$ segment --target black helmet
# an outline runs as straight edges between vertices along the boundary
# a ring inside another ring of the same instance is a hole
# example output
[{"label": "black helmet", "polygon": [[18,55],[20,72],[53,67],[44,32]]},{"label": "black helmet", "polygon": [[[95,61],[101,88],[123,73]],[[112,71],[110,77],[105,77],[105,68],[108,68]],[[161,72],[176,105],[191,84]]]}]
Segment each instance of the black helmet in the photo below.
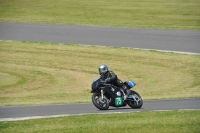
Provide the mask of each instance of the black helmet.
[{"label": "black helmet", "polygon": [[103,64],[99,66],[99,72],[100,76],[101,74],[105,74],[108,70],[108,69],[107,65]]}]

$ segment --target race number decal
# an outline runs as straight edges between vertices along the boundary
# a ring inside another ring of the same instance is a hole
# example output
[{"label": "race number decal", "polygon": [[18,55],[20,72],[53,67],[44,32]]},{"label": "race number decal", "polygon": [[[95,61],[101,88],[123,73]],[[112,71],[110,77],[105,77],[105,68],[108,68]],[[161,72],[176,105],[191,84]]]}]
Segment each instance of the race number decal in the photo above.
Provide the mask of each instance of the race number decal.
[{"label": "race number decal", "polygon": [[121,106],[123,103],[122,97],[116,97],[115,100],[115,105],[117,106]]}]

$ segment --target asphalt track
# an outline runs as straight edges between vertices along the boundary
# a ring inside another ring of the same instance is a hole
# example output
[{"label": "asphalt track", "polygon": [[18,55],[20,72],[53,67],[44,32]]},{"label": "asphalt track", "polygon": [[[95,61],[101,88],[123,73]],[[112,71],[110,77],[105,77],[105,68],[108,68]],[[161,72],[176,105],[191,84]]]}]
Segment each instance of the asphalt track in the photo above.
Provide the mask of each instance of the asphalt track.
[{"label": "asphalt track", "polygon": [[128,106],[124,107],[114,108],[116,107],[110,107],[108,110],[104,111],[98,110],[92,103],[78,104],[65,104],[57,105],[29,106],[1,107],[0,108],[0,121],[4,121],[21,120],[39,118],[53,117],[64,116],[73,115],[88,114],[117,113],[122,112],[120,113],[128,112],[149,111],[154,111],[161,110],[159,111],[177,110],[198,109],[199,111],[200,107],[200,98],[195,98],[197,99],[188,99],[168,100],[158,100],[144,101],[144,103],[141,109],[133,109]]},{"label": "asphalt track", "polygon": [[[76,26],[52,25],[34,24],[12,23],[8,23],[0,22],[0,40],[8,40],[31,41],[51,42],[64,43],[73,43],[78,44],[97,45],[112,46],[127,47],[147,49],[151,49],[171,51],[176,51],[190,53],[200,53],[200,31],[169,30],[142,29],[119,28],[103,27]],[[54,105],[32,106],[0,107],[0,121],[11,120],[18,120],[38,118],[47,117],[52,117],[72,115],[85,114],[103,113],[124,112],[142,111],[165,110],[194,109],[200,109],[200,97],[195,99],[164,100],[152,101],[144,101],[144,106],[140,109],[132,109],[128,106],[119,108],[114,108],[110,107],[108,111],[101,111],[94,107],[93,103],[79,104]]]},{"label": "asphalt track", "polygon": [[144,29],[122,28],[103,27],[85,26],[74,26],[58,25],[36,24],[12,23],[8,23],[0,22],[0,40],[11,40],[36,41],[47,42],[70,43],[76,44],[99,45],[110,46],[127,47],[149,49],[163,50],[172,51],[177,51],[193,53],[200,53],[200,31],[171,30],[149,29]]}]

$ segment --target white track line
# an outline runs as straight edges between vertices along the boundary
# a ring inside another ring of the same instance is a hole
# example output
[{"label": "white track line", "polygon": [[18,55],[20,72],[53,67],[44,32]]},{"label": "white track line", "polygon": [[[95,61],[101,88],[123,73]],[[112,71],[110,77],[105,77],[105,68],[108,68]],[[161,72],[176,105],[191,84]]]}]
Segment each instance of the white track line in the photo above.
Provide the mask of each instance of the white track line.
[{"label": "white track line", "polygon": [[[185,52],[179,51],[172,51],[166,50],[152,49],[139,48],[129,47],[121,47],[122,48],[132,49],[143,50],[149,50],[147,51],[154,50],[160,52],[175,53],[180,54],[195,55],[200,55],[200,53]],[[104,47],[116,47],[114,46],[108,46],[98,45],[94,45],[80,44],[74,44],[76,45],[85,46],[89,46]],[[0,40],[1,41],[15,42],[13,40]],[[67,43],[59,43],[57,44],[63,45],[67,45]],[[25,41],[28,42],[32,42],[30,41]],[[51,43],[50,41],[49,43]],[[119,47],[120,49],[120,45]]]},{"label": "white track line", "polygon": [[[1,117],[0,122],[13,121],[17,121],[28,120],[35,119],[50,118],[64,117],[69,116],[76,116],[85,115],[98,114],[96,115],[101,114],[111,114],[126,113],[130,113],[145,112],[158,112],[171,111],[175,111],[173,110],[153,110],[149,111],[146,110],[142,111],[138,111],[122,112],[113,112],[97,113],[91,113],[75,114],[66,114],[58,115],[42,116],[38,116],[24,117],[8,118],[2,118]],[[200,110],[200,109],[178,109],[178,111],[182,111],[187,110],[185,111],[190,110],[188,111],[193,110]]]},{"label": "white track line", "polygon": [[[121,47],[122,48],[130,49],[143,50],[148,50],[148,51],[152,50],[160,52],[174,53],[181,54],[196,55],[200,55],[200,53],[185,52],[179,51],[174,51],[166,50],[152,49],[139,48],[129,47]],[[74,44],[76,45],[85,46],[89,46],[104,47],[116,47],[114,46],[108,46],[94,45],[79,44]],[[65,44],[63,43],[58,43],[61,44]],[[119,47],[120,49],[120,45]]]}]

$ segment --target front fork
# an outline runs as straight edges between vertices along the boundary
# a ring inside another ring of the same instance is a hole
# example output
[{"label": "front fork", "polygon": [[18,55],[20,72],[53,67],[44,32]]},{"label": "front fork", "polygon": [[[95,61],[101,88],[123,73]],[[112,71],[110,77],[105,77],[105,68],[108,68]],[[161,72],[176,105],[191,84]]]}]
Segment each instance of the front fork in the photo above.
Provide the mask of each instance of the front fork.
[{"label": "front fork", "polygon": [[101,100],[103,100],[104,96],[104,94],[102,93],[104,93],[102,89],[101,91]]},{"label": "front fork", "polygon": [[124,96],[124,101],[125,99],[125,97],[126,95],[123,89],[120,89]]}]

